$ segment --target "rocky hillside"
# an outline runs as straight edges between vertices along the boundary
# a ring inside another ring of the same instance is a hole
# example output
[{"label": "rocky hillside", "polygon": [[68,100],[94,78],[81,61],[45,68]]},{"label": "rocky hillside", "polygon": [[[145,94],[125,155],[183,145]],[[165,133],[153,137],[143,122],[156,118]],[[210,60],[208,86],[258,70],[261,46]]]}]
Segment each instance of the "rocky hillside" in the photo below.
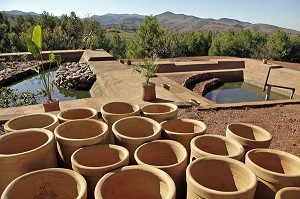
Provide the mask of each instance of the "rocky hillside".
[{"label": "rocky hillside", "polygon": [[[269,34],[273,34],[277,29],[281,28],[290,34],[295,35],[300,34],[300,31],[289,29],[267,24],[254,24],[247,22],[243,22],[235,19],[221,18],[222,19],[203,18],[182,14],[175,14],[171,12],[166,12],[156,16],[162,26],[171,28],[175,31],[182,32],[196,31],[197,30],[202,31],[206,31],[210,30],[216,32],[223,32],[229,29],[234,29],[232,30],[238,31],[242,29],[247,29],[262,32]],[[119,26],[125,24],[131,27],[136,27],[144,19],[145,15],[131,14],[107,14],[103,15],[94,15],[93,17],[100,21],[102,26]],[[20,15],[30,14],[36,16],[39,14],[31,12],[27,13],[20,11],[15,10],[13,11],[0,11],[9,16],[11,22],[15,16]]]}]

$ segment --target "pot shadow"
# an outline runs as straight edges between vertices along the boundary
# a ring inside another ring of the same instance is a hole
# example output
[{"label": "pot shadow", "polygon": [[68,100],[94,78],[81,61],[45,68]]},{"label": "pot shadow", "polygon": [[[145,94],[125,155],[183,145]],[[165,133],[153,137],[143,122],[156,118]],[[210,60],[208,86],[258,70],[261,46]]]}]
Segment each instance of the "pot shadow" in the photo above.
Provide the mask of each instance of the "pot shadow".
[{"label": "pot shadow", "polygon": [[156,98],[156,99],[150,102],[155,103],[170,103],[175,101],[169,100],[168,100],[160,98]]}]

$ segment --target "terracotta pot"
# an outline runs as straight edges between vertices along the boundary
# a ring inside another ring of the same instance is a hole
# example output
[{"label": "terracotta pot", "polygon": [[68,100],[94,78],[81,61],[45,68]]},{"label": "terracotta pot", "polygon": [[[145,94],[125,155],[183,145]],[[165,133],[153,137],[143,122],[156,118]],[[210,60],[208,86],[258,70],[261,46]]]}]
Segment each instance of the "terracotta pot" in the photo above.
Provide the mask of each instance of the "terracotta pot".
[{"label": "terracotta pot", "polygon": [[205,198],[206,199],[252,199],[254,195],[257,182],[256,177],[252,170],[245,165],[241,162],[234,159],[221,157],[206,157],[197,159],[190,164],[187,168],[186,172],[187,188],[187,199]]},{"label": "terracotta pot", "polygon": [[56,128],[54,132],[58,143],[58,151],[63,163],[66,168],[71,168],[71,156],[75,151],[84,146],[99,144],[103,144],[107,143],[108,129],[108,125],[103,122],[97,120],[91,119],[81,119],[79,120],[69,121],[61,124]]},{"label": "terracotta pot", "polygon": [[47,103],[48,102],[43,102],[43,107],[45,112],[60,111],[59,102],[59,100],[57,99],[52,99],[55,101],[51,102]]},{"label": "terracotta pot", "polygon": [[173,140],[177,141],[183,145],[186,149],[189,155],[190,151],[190,143],[193,138],[199,135],[201,135],[205,134],[206,130],[206,125],[202,122],[197,120],[187,119],[177,119],[173,120],[170,120],[162,122],[161,124],[163,131],[163,136],[164,138]]},{"label": "terracotta pot", "polygon": [[144,143],[147,142],[155,140],[160,139],[161,135],[161,127],[159,123],[149,118],[142,117],[136,116],[131,116],[133,117],[129,117],[119,120],[114,123],[112,128],[113,132],[116,137],[116,142],[117,144],[125,147],[129,152],[130,164],[134,164],[136,163],[134,159],[134,153],[137,148]]},{"label": "terracotta pot", "polygon": [[278,191],[275,196],[275,199],[293,199],[300,198],[300,187],[288,187],[284,188]]},{"label": "terracotta pot", "polygon": [[88,198],[94,198],[94,193],[95,187],[100,178],[107,173],[118,168],[128,165],[129,161],[129,154],[128,150],[123,147],[115,145],[96,145],[92,146],[89,146],[81,148],[74,152],[71,158],[73,170],[83,175],[87,182],[88,186]]},{"label": "terracotta pot", "polygon": [[292,187],[290,186],[300,187],[300,158],[291,154],[285,152],[272,149],[254,149],[249,151],[246,155],[245,164],[251,168],[257,176],[258,180],[258,184],[257,189],[255,194],[255,198],[262,198],[267,199],[271,198],[274,199],[276,192],[285,187]]},{"label": "terracotta pot", "polygon": [[191,141],[191,151],[190,162],[194,161],[196,159],[209,156],[224,157],[232,158],[238,160],[242,160],[242,159],[244,155],[244,149],[242,145],[236,141],[232,139],[227,138],[223,136],[217,135],[203,135],[195,137]]},{"label": "terracotta pot", "polygon": [[9,185],[5,190],[1,198],[2,199],[51,199],[85,199],[87,198],[86,194],[87,186],[85,179],[79,174],[71,170],[59,168],[51,168],[42,170],[34,171],[21,176],[13,181]]},{"label": "terracotta pot", "polygon": [[121,198],[140,199],[144,198],[175,199],[175,194],[176,190],[175,185],[173,181],[170,176],[163,171],[156,168],[145,166],[136,165],[134,166],[127,166],[109,173],[103,176],[99,181],[96,186],[95,191],[95,199],[119,199]]},{"label": "terracotta pot", "polygon": [[263,64],[267,64],[267,59],[263,59]]},{"label": "terracotta pot", "polygon": [[142,86],[142,99],[143,101],[147,101],[150,102],[155,100],[156,98],[156,92],[155,88],[156,84],[154,83],[150,83],[152,84],[147,85],[143,83]]},{"label": "terracotta pot", "polygon": [[80,107],[78,108],[73,108],[63,111],[60,112],[57,116],[60,122],[61,123],[72,120],[83,119],[98,119],[98,114],[97,110],[96,110],[92,108],[84,107]]},{"label": "terracotta pot", "polygon": [[160,123],[161,122],[166,120],[177,119],[178,108],[176,105],[169,103],[155,103],[151,104],[144,105],[141,109],[143,117],[144,116],[151,118]]},{"label": "terracotta pot", "polygon": [[188,160],[187,157],[187,152],[185,148],[179,143],[175,141],[169,140],[157,140],[150,142],[146,143],[137,148],[134,155],[136,161],[139,165],[150,166],[160,169],[166,172],[172,178],[175,183],[177,192],[176,194],[177,198],[184,198],[186,194],[185,172],[187,165]]},{"label": "terracotta pot", "polygon": [[109,142],[110,144],[114,144],[114,138],[112,130],[112,125],[117,121],[124,118],[132,116],[139,116],[140,114],[140,107],[137,105],[132,104],[125,102],[111,102],[106,104],[105,104],[101,107],[101,111],[102,117],[109,127]]},{"label": "terracotta pot", "polygon": [[57,166],[55,151],[55,139],[53,134],[51,131],[44,129],[27,129],[16,131],[0,136],[0,195],[8,184],[13,180],[18,177],[28,172],[40,169],[48,168]]},{"label": "terracotta pot", "polygon": [[6,133],[17,130],[19,130],[31,128],[42,128],[47,129],[53,132],[54,130],[59,124],[58,118],[54,115],[47,113],[37,113],[35,114],[28,114],[17,117],[14,118],[7,121],[4,125],[4,129]]},{"label": "terracotta pot", "polygon": [[250,150],[256,148],[269,148],[272,139],[272,135],[267,131],[262,128],[259,127],[251,124],[243,123],[232,123],[227,126],[226,133],[226,137],[233,139],[239,142],[244,147],[245,151],[245,153]]}]

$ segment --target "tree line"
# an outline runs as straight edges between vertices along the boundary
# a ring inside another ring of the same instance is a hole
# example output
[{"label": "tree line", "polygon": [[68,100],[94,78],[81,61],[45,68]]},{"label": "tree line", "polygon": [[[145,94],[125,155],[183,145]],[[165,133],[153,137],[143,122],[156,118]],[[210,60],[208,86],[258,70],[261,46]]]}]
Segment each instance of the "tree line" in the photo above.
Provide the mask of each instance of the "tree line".
[{"label": "tree line", "polygon": [[237,32],[231,30],[217,34],[211,31],[204,32],[194,31],[196,32],[181,33],[175,32],[170,29],[161,27],[155,16],[146,16],[143,22],[138,25],[134,38],[126,40],[120,37],[119,31],[112,31],[110,32],[92,17],[81,19],[72,11],[69,15],[55,16],[44,11],[39,17],[35,18],[31,15],[19,16],[15,19],[14,23],[10,24],[6,16],[0,13],[0,52],[21,52],[27,50],[25,39],[32,31],[34,26],[38,24],[42,27],[43,31],[44,50],[56,50],[90,48],[91,44],[96,48],[103,48],[117,58],[140,58],[149,57],[155,53],[161,58],[192,56],[230,56],[261,59],[269,59],[296,62],[300,62],[300,35],[292,36],[280,29],[272,35],[254,31],[244,30]]}]

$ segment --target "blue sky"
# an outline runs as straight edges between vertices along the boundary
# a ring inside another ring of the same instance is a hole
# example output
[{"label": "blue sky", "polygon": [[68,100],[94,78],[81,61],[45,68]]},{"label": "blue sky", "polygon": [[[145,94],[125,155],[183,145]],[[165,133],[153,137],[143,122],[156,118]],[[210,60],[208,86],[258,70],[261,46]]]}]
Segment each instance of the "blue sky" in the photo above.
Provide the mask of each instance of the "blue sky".
[{"label": "blue sky", "polygon": [[223,18],[228,18],[237,19],[241,21],[246,21],[252,23],[264,23],[292,29],[300,30],[300,0],[184,0],[149,0],[145,1],[141,0],[0,0],[0,10],[21,10],[27,12],[32,11],[38,13],[46,11],[55,15],[68,14],[73,10],[79,17],[84,17],[90,14],[102,15],[108,13],[113,13],[122,14],[126,13],[130,14],[155,15],[168,11],[180,14],[192,15],[203,18],[212,18],[216,19]]}]

